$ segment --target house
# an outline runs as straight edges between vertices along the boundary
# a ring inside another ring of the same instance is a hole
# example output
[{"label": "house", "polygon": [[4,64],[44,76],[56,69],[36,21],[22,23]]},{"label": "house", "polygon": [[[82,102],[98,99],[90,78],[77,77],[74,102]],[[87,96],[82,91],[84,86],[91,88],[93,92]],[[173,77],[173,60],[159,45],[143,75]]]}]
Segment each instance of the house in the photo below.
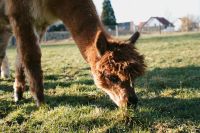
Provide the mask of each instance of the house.
[{"label": "house", "polygon": [[146,33],[157,32],[173,32],[174,30],[174,25],[169,21],[165,18],[163,17],[151,17],[145,22],[141,23],[142,32],[148,32]]},{"label": "house", "polygon": [[134,24],[131,20],[131,22],[125,22],[116,24],[118,25],[118,30],[121,31],[127,31],[134,32]]}]

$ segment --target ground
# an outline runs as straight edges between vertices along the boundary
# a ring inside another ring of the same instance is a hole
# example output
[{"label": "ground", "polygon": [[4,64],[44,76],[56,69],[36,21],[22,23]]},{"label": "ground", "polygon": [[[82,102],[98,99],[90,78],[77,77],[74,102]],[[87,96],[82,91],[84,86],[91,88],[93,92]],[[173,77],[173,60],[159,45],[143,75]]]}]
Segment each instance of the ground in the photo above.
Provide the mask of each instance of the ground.
[{"label": "ground", "polygon": [[128,113],[124,113],[124,110],[117,108],[107,95],[100,90],[95,86],[88,66],[81,56],[75,44],[49,45],[42,45],[42,63],[44,74],[44,85],[45,89],[46,105],[40,108],[36,107],[29,91],[24,94],[25,99],[17,104],[13,102],[13,91],[12,86],[14,79],[14,70],[15,48],[9,48],[8,52],[11,68],[11,78],[6,80],[0,79],[0,132],[84,132],[114,132],[112,133],[132,132],[200,132],[200,44],[200,33],[182,35],[164,36],[142,37],[137,44],[138,50],[145,55],[146,61],[148,68],[146,74],[136,81],[136,91],[140,100],[137,110],[128,110]]}]

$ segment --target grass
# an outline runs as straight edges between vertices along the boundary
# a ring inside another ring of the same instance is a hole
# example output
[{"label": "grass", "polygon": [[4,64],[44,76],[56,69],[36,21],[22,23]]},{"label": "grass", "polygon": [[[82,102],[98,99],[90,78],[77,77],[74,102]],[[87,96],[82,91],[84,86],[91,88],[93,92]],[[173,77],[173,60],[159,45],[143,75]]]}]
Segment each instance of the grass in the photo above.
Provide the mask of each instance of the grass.
[{"label": "grass", "polygon": [[13,102],[13,91],[12,86],[14,79],[14,61],[16,53],[14,48],[8,48],[8,54],[11,66],[11,78],[6,80],[0,79],[0,132],[84,132],[109,132],[113,133],[132,132],[178,132],[182,133],[189,132],[200,132],[200,43],[200,33],[188,34],[168,36],[142,37],[137,44],[139,51],[145,55],[148,70],[144,76],[136,80],[136,91],[140,99],[139,105],[137,110],[129,110],[126,115],[122,109],[117,108],[107,95],[97,88],[94,84],[88,66],[81,56],[75,44],[73,44],[42,46],[42,63],[44,74],[44,81],[46,101],[47,105],[41,108],[37,108],[28,90],[24,95],[25,99],[17,104]]}]

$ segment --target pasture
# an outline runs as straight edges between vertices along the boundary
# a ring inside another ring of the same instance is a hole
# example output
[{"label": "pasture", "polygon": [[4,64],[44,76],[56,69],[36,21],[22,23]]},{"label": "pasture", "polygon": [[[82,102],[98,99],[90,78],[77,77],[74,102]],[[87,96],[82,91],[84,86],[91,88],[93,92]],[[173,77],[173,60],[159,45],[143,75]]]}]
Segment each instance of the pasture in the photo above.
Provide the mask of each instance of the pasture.
[{"label": "pasture", "polygon": [[14,63],[16,53],[14,48],[9,48],[8,52],[11,68],[11,78],[7,79],[0,79],[0,132],[84,132],[109,132],[113,133],[132,132],[192,132],[200,132],[200,33],[166,36],[141,37],[137,44],[139,51],[145,55],[146,63],[148,67],[145,75],[136,80],[136,92],[140,100],[136,110],[130,110],[125,114],[122,109],[117,108],[107,95],[95,86],[90,73],[88,65],[83,59],[75,44],[42,45],[42,64],[43,68],[46,105],[38,109],[35,104],[28,90],[24,95],[25,99],[17,103],[13,103],[13,91],[12,87],[14,79]]}]

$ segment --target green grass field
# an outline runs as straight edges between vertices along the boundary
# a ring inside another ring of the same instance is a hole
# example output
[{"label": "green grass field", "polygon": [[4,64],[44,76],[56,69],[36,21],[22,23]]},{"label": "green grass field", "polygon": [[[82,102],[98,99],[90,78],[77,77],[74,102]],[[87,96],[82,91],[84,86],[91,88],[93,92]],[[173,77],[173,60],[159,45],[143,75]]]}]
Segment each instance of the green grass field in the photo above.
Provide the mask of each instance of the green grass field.
[{"label": "green grass field", "polygon": [[136,91],[140,100],[137,110],[129,110],[127,114],[121,109],[117,108],[107,95],[95,86],[90,73],[88,66],[81,56],[75,44],[42,46],[42,63],[44,74],[44,82],[46,102],[46,106],[39,108],[36,107],[28,89],[24,95],[25,99],[17,104],[13,102],[13,91],[12,87],[14,79],[14,62],[16,53],[14,48],[9,48],[8,52],[11,68],[11,78],[7,80],[0,79],[0,132],[61,132],[82,133],[89,132],[93,133],[104,132],[118,133],[126,132],[167,132],[174,133],[178,132],[183,133],[191,132],[200,133],[200,33],[193,34],[153,37],[142,37],[137,44],[139,51],[145,55],[146,61],[148,68],[145,75],[136,80]]}]

